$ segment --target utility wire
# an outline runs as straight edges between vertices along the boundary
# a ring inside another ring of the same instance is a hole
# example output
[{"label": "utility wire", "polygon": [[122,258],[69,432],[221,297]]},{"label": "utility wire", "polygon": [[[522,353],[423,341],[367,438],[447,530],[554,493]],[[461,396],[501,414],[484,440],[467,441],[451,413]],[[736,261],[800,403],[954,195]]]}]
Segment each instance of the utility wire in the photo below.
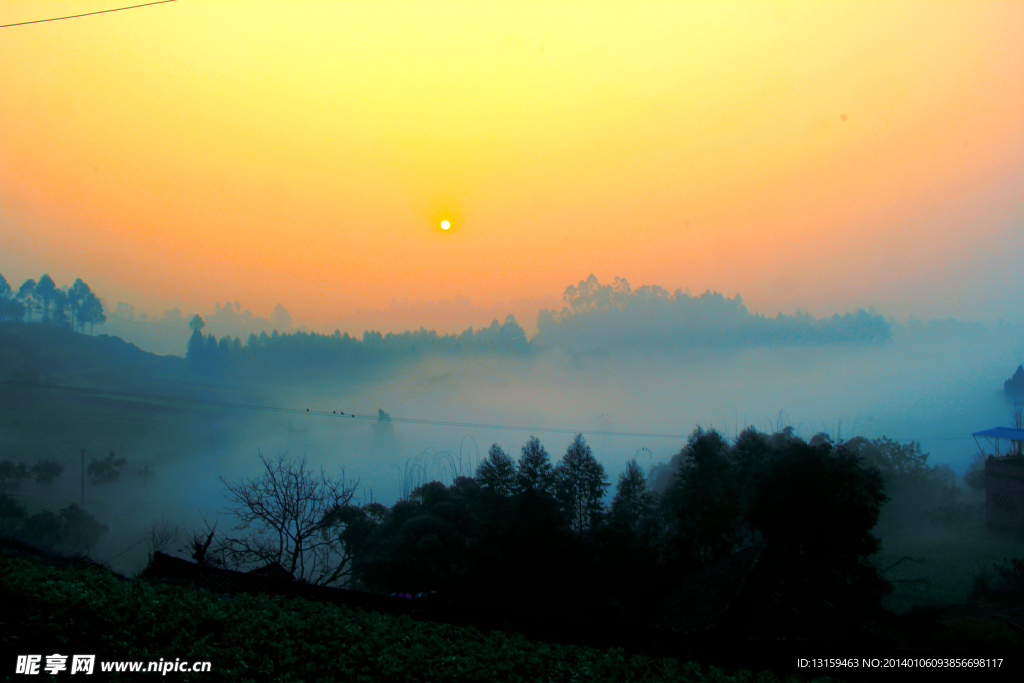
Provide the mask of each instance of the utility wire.
[{"label": "utility wire", "polygon": [[380,416],[349,413],[339,413],[311,410],[214,401],[200,399],[164,396],[64,386],[12,380],[4,380],[9,385],[59,390],[86,395],[110,396],[137,399],[179,402],[228,408],[310,415],[348,419],[383,421],[390,421],[394,423],[489,429],[542,433],[563,433],[568,434],[585,433],[590,435],[609,436],[686,439],[687,435],[653,433],[599,431],[548,427],[504,425],[410,418],[390,417],[381,420]]},{"label": "utility wire", "polygon": [[47,22],[75,18],[125,10],[171,2],[176,0],[158,0],[158,1],[138,5],[91,12],[82,14],[44,19],[1,25],[0,28],[19,26],[30,24]]},{"label": "utility wire", "polygon": [[[339,413],[313,410],[224,402],[190,398],[165,396],[37,383],[14,380],[4,380],[8,385],[50,389],[88,395],[109,396],[136,399],[177,402],[226,408],[352,419],[379,421],[390,421],[394,423],[516,431],[522,432],[572,434],[583,433],[594,436],[613,436],[642,438],[689,439],[688,435],[657,433],[597,431],[551,427],[504,425],[443,420],[433,420],[412,418],[390,417],[381,420],[380,416],[349,413]],[[914,439],[889,437],[897,441],[971,440],[972,436],[938,436],[936,437],[919,437]]]}]

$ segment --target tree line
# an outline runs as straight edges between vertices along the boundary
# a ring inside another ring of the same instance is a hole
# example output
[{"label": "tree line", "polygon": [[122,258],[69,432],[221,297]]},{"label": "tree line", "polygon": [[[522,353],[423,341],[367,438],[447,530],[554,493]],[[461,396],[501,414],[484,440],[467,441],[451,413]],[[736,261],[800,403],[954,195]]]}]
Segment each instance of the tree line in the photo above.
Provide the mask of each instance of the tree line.
[{"label": "tree line", "polygon": [[103,304],[86,283],[79,278],[70,286],[57,287],[50,275],[44,274],[38,280],[28,279],[14,292],[4,277],[0,274],[0,319],[34,322],[37,314],[39,322],[82,332],[87,324],[91,332],[95,324],[103,324],[106,320]]},{"label": "tree line", "polygon": [[193,539],[194,559],[244,569],[277,562],[297,579],[401,595],[428,595],[447,604],[498,609],[533,615],[651,622],[665,600],[688,576],[745,548],[759,547],[762,565],[783,591],[791,589],[794,598],[859,610],[877,605],[888,585],[869,561],[880,545],[872,532],[888,499],[887,486],[935,490],[931,504],[942,504],[946,484],[942,468],[930,467],[918,444],[902,445],[883,438],[834,443],[823,433],[805,442],[789,428],[770,435],[749,427],[731,442],[714,430],[696,429],[671,463],[646,473],[633,458],[613,485],[582,435],[577,435],[556,464],[538,438],[527,440],[516,459],[495,444],[472,476],[456,475],[449,484],[433,480],[416,487],[391,506],[355,500],[358,483],[308,472],[303,461],[261,458],[265,471],[262,477],[226,485],[236,526],[213,543],[215,528]]},{"label": "tree line", "polygon": [[205,320],[195,314],[189,322],[192,333],[187,346],[186,359],[193,370],[208,374],[239,369],[272,371],[276,369],[319,368],[335,365],[348,365],[436,353],[454,354],[484,352],[523,354],[530,351],[525,332],[511,314],[502,325],[494,320],[489,327],[475,330],[470,328],[459,334],[445,335],[426,329],[385,334],[369,330],[359,339],[337,329],[332,335],[306,332],[260,334],[250,333],[244,342],[238,336],[224,335],[219,340],[212,334],[204,335]]},{"label": "tree line", "polygon": [[732,347],[771,345],[848,343],[876,343],[888,341],[891,336],[890,323],[878,313],[863,310],[819,319],[811,315],[798,312],[791,316],[780,314],[773,318],[749,312],[738,293],[733,299],[709,290],[697,297],[678,289],[672,294],[660,286],[650,285],[633,289],[627,280],[617,277],[611,285],[602,285],[595,275],[568,287],[563,294],[565,305],[561,311],[543,310],[538,314],[538,334],[533,342],[547,346],[560,346],[580,350],[620,348],[675,348],[714,344]]}]

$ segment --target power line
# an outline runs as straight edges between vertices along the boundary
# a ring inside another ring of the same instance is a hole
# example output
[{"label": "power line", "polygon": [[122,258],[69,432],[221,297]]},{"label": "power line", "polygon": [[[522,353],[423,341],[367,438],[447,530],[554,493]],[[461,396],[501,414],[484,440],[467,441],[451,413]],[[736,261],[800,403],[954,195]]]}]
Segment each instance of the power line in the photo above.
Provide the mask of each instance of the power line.
[{"label": "power line", "polygon": [[412,418],[390,417],[381,420],[380,416],[349,413],[339,413],[257,405],[214,401],[200,399],[164,396],[64,386],[12,380],[4,380],[9,385],[23,386],[58,390],[88,395],[110,396],[146,400],[168,401],[227,408],[309,415],[347,419],[382,421],[389,420],[394,423],[516,431],[538,433],[556,433],[571,434],[584,433],[595,436],[611,436],[649,438],[665,438],[686,440],[689,436],[676,434],[601,431],[548,427],[503,425],[442,420],[432,420]]},{"label": "power line", "polygon": [[47,22],[75,18],[125,10],[177,1],[175,0],[157,0],[159,1],[142,4],[105,10],[91,12],[82,14],[21,22],[4,25],[0,25],[0,28],[19,26],[30,24]]},{"label": "power line", "polygon": [[[389,420],[394,423],[485,429],[539,433],[573,434],[584,433],[594,436],[613,436],[639,438],[658,438],[687,440],[690,436],[677,434],[609,431],[597,431],[552,427],[504,425],[483,423],[475,423],[447,420],[433,420],[414,418],[388,417],[383,420],[378,416],[350,413],[341,413],[269,406],[224,402],[190,398],[165,396],[37,383],[14,380],[3,380],[9,385],[23,386],[58,390],[89,395],[111,396],[126,398],[176,402],[227,408],[351,419],[381,421]],[[936,436],[914,438],[888,437],[896,441],[930,441],[971,440],[972,436]]]}]

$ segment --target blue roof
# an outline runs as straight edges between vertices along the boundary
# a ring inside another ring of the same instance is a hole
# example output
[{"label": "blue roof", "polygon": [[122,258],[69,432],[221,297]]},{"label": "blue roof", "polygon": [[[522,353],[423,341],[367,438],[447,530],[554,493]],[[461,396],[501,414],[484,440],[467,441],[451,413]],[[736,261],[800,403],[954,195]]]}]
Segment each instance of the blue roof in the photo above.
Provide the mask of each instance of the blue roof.
[{"label": "blue roof", "polygon": [[1024,441],[1024,429],[1001,427],[993,428],[973,433],[972,436],[977,437],[983,437],[1009,439],[1016,441]]}]

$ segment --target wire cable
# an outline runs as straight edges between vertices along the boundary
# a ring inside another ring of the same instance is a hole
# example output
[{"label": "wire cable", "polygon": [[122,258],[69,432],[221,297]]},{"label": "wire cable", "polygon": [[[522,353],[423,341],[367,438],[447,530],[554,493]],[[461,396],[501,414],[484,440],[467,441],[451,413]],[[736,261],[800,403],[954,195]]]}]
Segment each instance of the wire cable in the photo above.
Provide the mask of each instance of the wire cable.
[{"label": "wire cable", "polygon": [[30,24],[41,23],[60,20],[90,16],[98,14],[113,12],[172,2],[177,0],[157,0],[159,1],[130,6],[110,9],[75,15],[28,21],[9,24],[4,25],[0,25],[0,28],[19,26]]},{"label": "wire cable", "polygon": [[[445,420],[434,420],[414,418],[389,417],[382,420],[379,416],[351,413],[339,413],[314,410],[265,406],[181,397],[175,397],[37,383],[8,379],[3,382],[10,385],[59,390],[87,395],[109,396],[133,399],[167,401],[227,408],[351,419],[379,421],[390,421],[395,423],[497,430],[537,433],[574,434],[583,433],[588,435],[636,438],[658,438],[687,440],[689,435],[663,433],[600,431],[551,427],[506,425]],[[926,441],[971,440],[971,436],[937,436],[912,438],[888,437],[896,441]]]},{"label": "wire cable", "polygon": [[16,380],[4,380],[9,385],[58,390],[87,395],[109,396],[136,399],[179,402],[200,405],[206,405],[234,409],[240,409],[310,415],[348,419],[387,421],[394,423],[501,430],[540,433],[558,433],[571,434],[584,433],[594,436],[613,436],[643,438],[661,438],[686,440],[689,436],[677,434],[631,432],[599,431],[550,427],[505,425],[411,418],[389,417],[382,420],[379,416],[350,413],[339,413],[278,407],[215,401],[201,399],[153,395],[28,382]]}]

